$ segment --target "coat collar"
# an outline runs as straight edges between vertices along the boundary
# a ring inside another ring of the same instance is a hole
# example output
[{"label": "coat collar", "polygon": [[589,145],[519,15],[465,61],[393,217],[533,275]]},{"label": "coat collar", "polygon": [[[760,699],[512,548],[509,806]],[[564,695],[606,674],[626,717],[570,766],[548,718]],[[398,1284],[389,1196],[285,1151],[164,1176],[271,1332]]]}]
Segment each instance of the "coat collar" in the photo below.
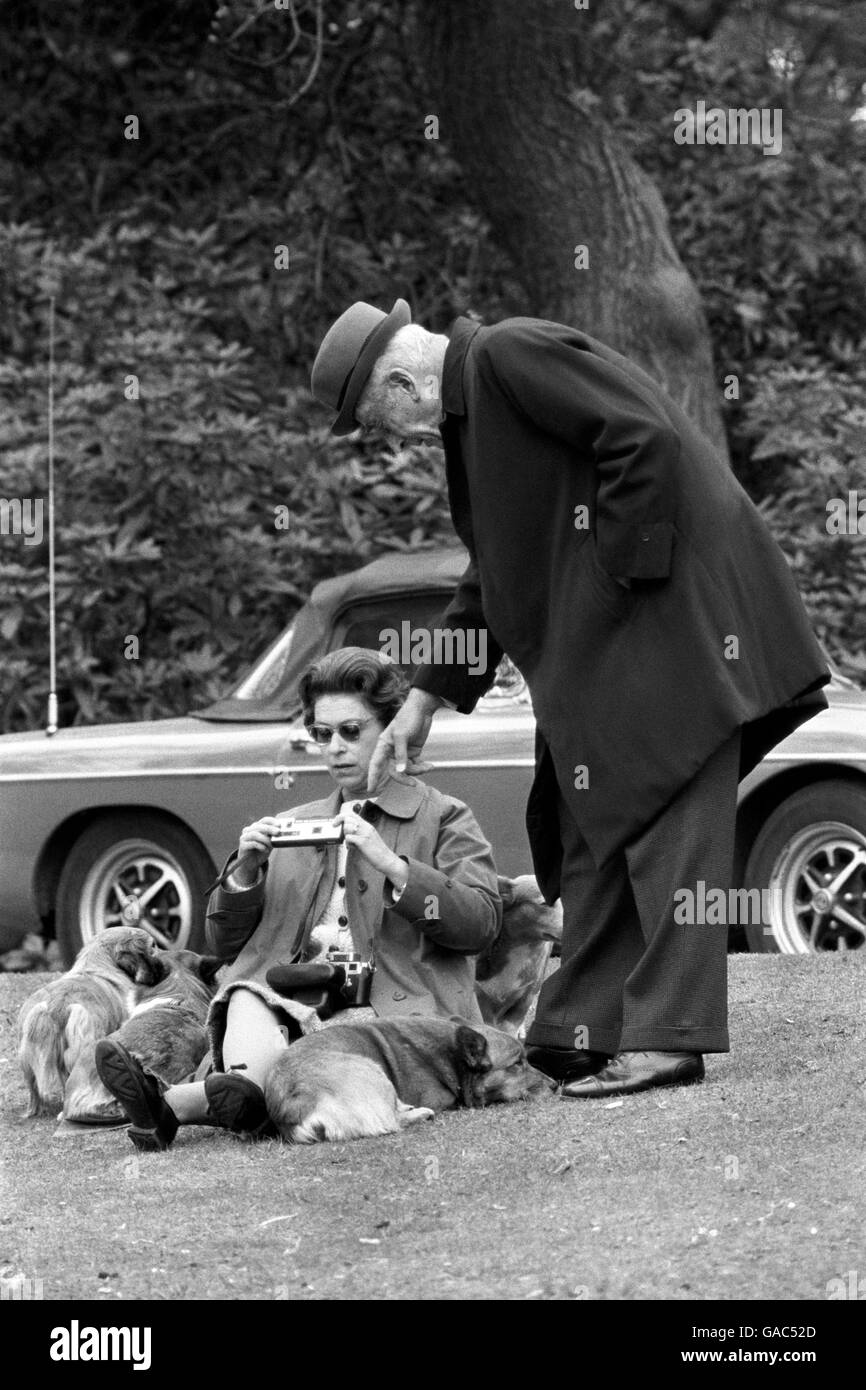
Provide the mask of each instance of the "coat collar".
[{"label": "coat collar", "polygon": [[442,404],[446,414],[465,415],[466,409],[463,387],[463,370],[466,353],[473,338],[482,325],[475,321],[465,317],[460,317],[454,321],[449,337],[449,344],[444,357],[442,384]]},{"label": "coat collar", "polygon": [[[379,792],[373,798],[359,797],[362,802],[370,801],[388,815],[398,819],[412,819],[417,812],[424,798],[424,784],[417,779],[407,775],[392,772]],[[338,813],[342,800],[340,789],[336,788],[332,795],[318,803],[310,804],[321,806],[319,814],[333,817]]]}]

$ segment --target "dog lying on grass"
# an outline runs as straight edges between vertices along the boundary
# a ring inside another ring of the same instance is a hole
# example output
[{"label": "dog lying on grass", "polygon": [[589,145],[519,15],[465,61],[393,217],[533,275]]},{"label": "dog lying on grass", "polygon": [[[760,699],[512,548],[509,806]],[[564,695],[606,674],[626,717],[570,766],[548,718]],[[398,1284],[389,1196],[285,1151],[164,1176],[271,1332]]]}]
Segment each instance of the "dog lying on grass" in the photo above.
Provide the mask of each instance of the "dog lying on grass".
[{"label": "dog lying on grass", "polygon": [[485,1025],[471,1025],[457,1019],[407,1017],[336,1025],[308,1034],[294,1042],[271,1068],[264,1087],[267,1110],[283,1139],[293,1143],[338,1141],[389,1134],[445,1110],[530,1099],[554,1088],[554,1083],[527,1063],[522,1044],[509,1034]]},{"label": "dog lying on grass", "polygon": [[166,975],[166,966],[151,935],[139,927],[122,927],[105,930],[82,948],[72,968],[62,978],[41,988],[26,1000],[18,1016],[18,1058],[29,1092],[28,1116],[44,1114],[63,1097],[63,1118],[79,1118],[102,1088],[94,1069],[94,1048],[97,1041],[121,1026],[135,1008],[139,987],[157,985]]}]

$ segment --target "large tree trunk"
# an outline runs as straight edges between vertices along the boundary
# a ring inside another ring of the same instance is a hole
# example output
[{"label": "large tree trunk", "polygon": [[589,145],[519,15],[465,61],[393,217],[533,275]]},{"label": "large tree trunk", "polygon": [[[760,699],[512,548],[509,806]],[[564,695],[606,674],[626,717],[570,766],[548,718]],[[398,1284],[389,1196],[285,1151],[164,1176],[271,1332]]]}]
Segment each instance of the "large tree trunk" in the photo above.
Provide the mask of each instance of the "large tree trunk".
[{"label": "large tree trunk", "polygon": [[[591,23],[591,12],[574,10],[568,0],[418,0],[415,10],[416,35],[433,96],[429,112],[440,118],[440,134],[457,156],[497,238],[511,255],[531,313],[576,325],[638,362],[683,406],[728,459],[707,325],[694,282],[680,261],[672,241],[665,209],[655,185],[626,154],[595,108],[588,114],[574,94],[587,85],[578,61],[581,27]],[[588,247],[589,268],[575,269],[575,246]]]}]

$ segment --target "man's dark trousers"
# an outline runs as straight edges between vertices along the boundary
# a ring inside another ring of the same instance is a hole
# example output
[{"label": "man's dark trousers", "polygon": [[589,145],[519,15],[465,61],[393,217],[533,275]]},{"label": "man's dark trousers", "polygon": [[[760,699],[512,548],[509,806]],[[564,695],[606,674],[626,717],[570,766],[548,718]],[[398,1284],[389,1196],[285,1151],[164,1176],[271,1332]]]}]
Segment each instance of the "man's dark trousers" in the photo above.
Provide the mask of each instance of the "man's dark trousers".
[{"label": "man's dark trousers", "polygon": [[559,794],[558,807],[562,851],[561,892],[564,920],[561,967],[545,981],[527,1043],[608,1053],[636,1050],[723,1052],[729,1050],[727,1023],[727,926],[674,922],[677,890],[689,889],[697,901],[701,879],[707,892],[722,888],[727,903],[732,877],[740,740],[740,731],[726,741],[644,832],[597,869],[565,799]]}]

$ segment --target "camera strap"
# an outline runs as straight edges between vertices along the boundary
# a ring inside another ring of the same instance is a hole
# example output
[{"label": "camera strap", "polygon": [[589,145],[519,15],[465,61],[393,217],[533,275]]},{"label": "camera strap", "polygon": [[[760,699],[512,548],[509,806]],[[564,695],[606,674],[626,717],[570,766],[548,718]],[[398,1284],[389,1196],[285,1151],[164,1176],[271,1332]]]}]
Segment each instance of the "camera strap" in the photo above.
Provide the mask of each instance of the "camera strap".
[{"label": "camera strap", "polygon": [[[353,804],[353,809],[360,818],[375,825],[384,813],[382,808],[374,798],[367,798]],[[370,943],[370,948],[367,957],[368,962],[372,969],[375,969],[376,955],[376,929],[374,925]]]}]

